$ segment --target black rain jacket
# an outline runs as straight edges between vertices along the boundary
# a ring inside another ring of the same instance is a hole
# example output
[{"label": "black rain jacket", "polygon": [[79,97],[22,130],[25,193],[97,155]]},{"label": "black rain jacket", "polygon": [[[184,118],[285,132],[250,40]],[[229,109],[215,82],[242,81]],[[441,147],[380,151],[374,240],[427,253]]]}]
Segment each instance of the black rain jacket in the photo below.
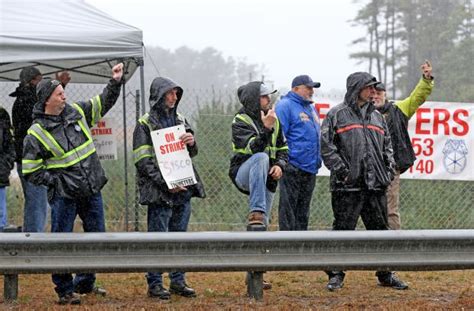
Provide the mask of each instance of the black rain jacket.
[{"label": "black rain jacket", "polygon": [[12,169],[13,169],[15,157],[15,150],[11,131],[12,129],[9,114],[4,108],[0,106],[0,187],[4,187],[9,185],[9,176]]},{"label": "black rain jacket", "polygon": [[33,121],[33,110],[34,106],[37,101],[36,90],[36,86],[20,84],[13,93],[8,95],[16,98],[12,108],[12,120],[14,132],[14,136],[16,156],[16,162],[21,163],[23,152],[23,142],[29,128]]},{"label": "black rain jacket", "polygon": [[330,109],[322,125],[321,146],[322,157],[325,165],[331,171],[330,184],[330,191],[385,190],[393,178],[395,164],[389,132],[383,116],[376,110],[374,105],[370,102],[364,119],[357,103],[358,95],[364,86],[376,79],[371,75],[364,72],[358,72],[348,77],[347,84],[347,91],[345,95],[344,102]]},{"label": "black rain jacket", "polygon": [[[152,156],[144,157],[135,162],[137,173],[137,183],[139,188],[140,196],[139,202],[144,205],[165,203],[170,206],[180,205],[192,197],[196,197],[205,198],[204,186],[193,164],[194,172],[198,183],[187,187],[187,191],[175,193],[170,192],[158,166],[155,155]],[[181,98],[183,93],[183,89],[170,79],[159,77],[153,80],[150,89],[150,97],[149,102],[152,107],[149,113],[148,121],[152,128],[152,130],[156,130],[168,127],[160,122],[160,116],[168,116],[173,121],[174,125],[185,124],[185,131],[194,134],[194,133],[188,122],[182,116],[178,116],[177,107]],[[133,136],[133,149],[137,151],[140,147],[147,146],[153,146],[149,125],[138,122],[135,128]],[[165,102],[164,100],[165,94],[174,88],[178,88],[178,99],[173,109],[166,115]],[[197,142],[192,147],[186,146],[191,158],[196,156],[198,152]]]},{"label": "black rain jacket", "polygon": [[[90,196],[99,192],[106,183],[107,179],[96,152],[95,152],[73,165],[65,168],[41,169],[25,175],[26,180],[35,184],[48,186],[48,199],[58,196],[71,199]],[[57,116],[44,114],[44,103],[38,101],[35,105],[33,112],[33,123],[38,123],[51,134],[65,152],[76,148],[86,142],[87,138],[79,126],[78,121],[82,119],[80,112],[71,105],[67,104],[61,114]],[[47,159],[53,157],[52,153],[46,149],[40,141],[32,135],[28,134],[25,138],[23,149],[23,160]],[[111,79],[100,95],[99,94],[102,109],[100,115],[103,116],[111,109],[118,99],[122,82]],[[92,121],[93,99],[87,102],[76,102],[82,109],[85,115],[88,127],[93,127]]]},{"label": "black rain jacket", "polygon": [[[238,170],[242,164],[254,154],[260,152],[265,152],[265,148],[270,146],[272,136],[274,129],[270,130],[264,127],[261,118],[261,111],[259,99],[260,97],[260,86],[263,82],[251,82],[238,88],[238,94],[239,100],[243,106],[237,114],[246,114],[252,119],[258,130],[258,131],[251,125],[246,123],[238,118],[234,118],[232,125],[232,142],[235,149],[248,149],[251,153],[246,154],[235,152],[230,162],[229,175],[232,181],[242,193],[249,193],[239,188],[235,182]],[[280,125],[278,132],[276,143],[277,150],[275,159],[270,159],[270,167],[278,165],[284,172],[288,162],[288,148],[286,139],[283,133],[282,127]],[[270,177],[267,180],[267,189],[275,193],[278,182]]]}]

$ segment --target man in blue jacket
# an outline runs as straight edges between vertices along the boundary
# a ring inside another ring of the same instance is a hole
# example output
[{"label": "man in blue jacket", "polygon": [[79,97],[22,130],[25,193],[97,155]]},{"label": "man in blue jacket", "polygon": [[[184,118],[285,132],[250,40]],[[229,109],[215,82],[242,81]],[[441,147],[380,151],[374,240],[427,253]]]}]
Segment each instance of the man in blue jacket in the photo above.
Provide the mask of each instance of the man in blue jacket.
[{"label": "man in blue jacket", "polygon": [[321,84],[312,80],[308,75],[301,75],[294,78],[292,82],[292,90],[276,105],[276,112],[289,146],[289,163],[280,184],[279,219],[279,229],[288,231],[301,230],[307,230],[308,226],[310,203],[316,180],[316,175],[321,165],[320,147],[319,143],[320,137],[320,131],[319,116],[313,105],[312,98],[315,88],[319,88]]}]

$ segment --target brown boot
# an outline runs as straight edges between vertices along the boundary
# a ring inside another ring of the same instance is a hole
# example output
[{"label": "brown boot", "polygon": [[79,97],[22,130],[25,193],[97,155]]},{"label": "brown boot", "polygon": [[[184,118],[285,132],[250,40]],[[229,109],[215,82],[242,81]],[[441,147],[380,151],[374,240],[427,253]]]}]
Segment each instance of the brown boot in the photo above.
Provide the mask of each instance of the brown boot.
[{"label": "brown boot", "polygon": [[248,217],[248,224],[251,225],[264,225],[265,221],[265,215],[263,212],[257,211],[253,211],[255,212],[251,212]]}]

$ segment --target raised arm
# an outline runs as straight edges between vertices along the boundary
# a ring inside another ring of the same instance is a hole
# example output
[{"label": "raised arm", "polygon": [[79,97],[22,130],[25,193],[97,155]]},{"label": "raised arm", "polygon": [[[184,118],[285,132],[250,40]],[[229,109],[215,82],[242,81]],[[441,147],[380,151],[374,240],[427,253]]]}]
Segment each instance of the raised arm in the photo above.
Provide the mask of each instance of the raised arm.
[{"label": "raised arm", "polygon": [[422,77],[417,85],[410,95],[410,96],[394,104],[402,111],[405,116],[409,119],[413,116],[416,111],[426,100],[431,93],[434,86],[434,79],[432,75],[432,67],[430,62],[427,60],[421,65]]}]

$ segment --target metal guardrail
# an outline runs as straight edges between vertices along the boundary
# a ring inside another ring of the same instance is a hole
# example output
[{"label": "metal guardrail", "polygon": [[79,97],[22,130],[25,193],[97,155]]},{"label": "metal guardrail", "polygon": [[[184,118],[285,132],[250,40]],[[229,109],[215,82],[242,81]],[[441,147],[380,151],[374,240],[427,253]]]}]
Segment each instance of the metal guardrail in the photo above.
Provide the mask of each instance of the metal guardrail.
[{"label": "metal guardrail", "polygon": [[400,231],[335,231],[219,232],[141,233],[16,233],[0,234],[0,274],[6,275],[5,280],[11,282],[11,275],[21,274],[79,272],[133,272],[182,270],[183,271],[278,271],[301,270],[403,270],[407,271],[469,269],[474,269],[474,230],[402,230]]}]

